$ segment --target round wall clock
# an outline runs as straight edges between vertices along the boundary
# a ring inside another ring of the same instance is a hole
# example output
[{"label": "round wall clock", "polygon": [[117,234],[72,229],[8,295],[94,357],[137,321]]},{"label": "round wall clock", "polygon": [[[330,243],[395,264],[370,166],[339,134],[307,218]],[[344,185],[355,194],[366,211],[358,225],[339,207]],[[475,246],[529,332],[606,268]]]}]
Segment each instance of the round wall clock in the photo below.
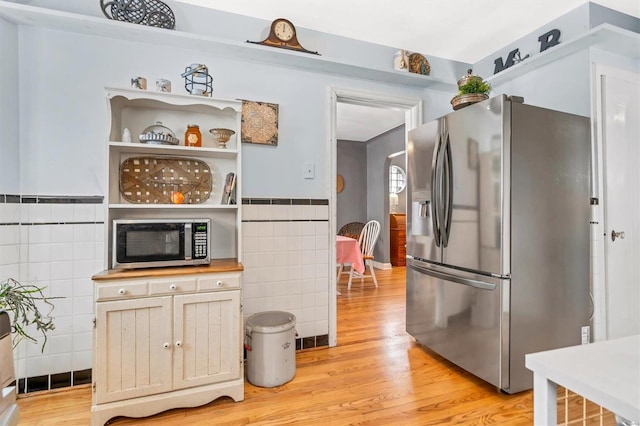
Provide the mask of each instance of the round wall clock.
[{"label": "round wall clock", "polygon": [[295,27],[291,21],[283,18],[278,18],[273,21],[271,25],[269,35],[265,40],[258,42],[248,40],[247,42],[273,47],[281,48],[314,54],[318,54],[318,52],[313,52],[306,49],[301,46],[297,38],[297,33]]}]

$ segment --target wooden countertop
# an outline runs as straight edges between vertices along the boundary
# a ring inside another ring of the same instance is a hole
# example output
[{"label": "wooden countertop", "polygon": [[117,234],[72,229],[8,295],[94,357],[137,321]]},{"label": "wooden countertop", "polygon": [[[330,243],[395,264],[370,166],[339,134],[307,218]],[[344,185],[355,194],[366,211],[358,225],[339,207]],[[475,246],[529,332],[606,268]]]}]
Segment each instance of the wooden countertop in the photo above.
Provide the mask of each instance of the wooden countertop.
[{"label": "wooden countertop", "polygon": [[143,268],[139,269],[111,269],[103,271],[93,276],[92,280],[97,281],[119,279],[126,279],[150,277],[161,277],[187,275],[196,274],[215,273],[234,272],[243,271],[243,265],[234,258],[232,259],[217,259],[213,260],[207,265],[182,266],[178,267]]}]

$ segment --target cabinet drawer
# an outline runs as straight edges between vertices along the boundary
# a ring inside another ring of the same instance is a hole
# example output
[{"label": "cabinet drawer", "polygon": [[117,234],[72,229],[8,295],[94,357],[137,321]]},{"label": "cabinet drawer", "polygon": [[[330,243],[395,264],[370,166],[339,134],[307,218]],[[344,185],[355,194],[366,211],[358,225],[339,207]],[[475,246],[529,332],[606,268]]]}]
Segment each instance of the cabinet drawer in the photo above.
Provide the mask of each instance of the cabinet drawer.
[{"label": "cabinet drawer", "polygon": [[198,278],[198,291],[202,292],[223,289],[240,288],[240,274],[233,275],[212,275]]},{"label": "cabinet drawer", "polygon": [[159,295],[180,293],[189,292],[194,292],[196,289],[196,281],[192,278],[187,279],[183,278],[175,278],[177,279],[155,280],[149,281],[149,295]]},{"label": "cabinet drawer", "polygon": [[116,299],[126,299],[136,297],[147,296],[147,282],[124,282],[121,282],[105,284],[97,284],[96,287],[97,300]]}]

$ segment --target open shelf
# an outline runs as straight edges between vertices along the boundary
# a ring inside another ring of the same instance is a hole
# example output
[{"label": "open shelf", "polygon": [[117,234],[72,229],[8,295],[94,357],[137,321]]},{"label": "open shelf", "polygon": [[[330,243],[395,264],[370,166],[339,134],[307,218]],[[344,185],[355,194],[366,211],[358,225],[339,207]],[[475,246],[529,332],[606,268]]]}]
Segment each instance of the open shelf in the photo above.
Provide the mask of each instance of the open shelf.
[{"label": "open shelf", "polygon": [[[241,100],[236,100],[222,99],[205,96],[173,93],[123,88],[107,87],[106,89],[108,98],[114,98],[119,96],[128,100],[127,104],[131,107],[135,107],[147,109],[166,109],[169,104],[173,110],[179,109],[188,112],[197,113],[206,112],[212,107],[222,111],[228,109],[237,112],[241,111]],[[0,15],[2,10],[0,6]]]},{"label": "open shelf", "polygon": [[400,85],[434,89],[449,92],[456,89],[456,82],[390,69],[372,68],[323,56],[319,56],[281,49],[275,49],[264,46],[181,31],[171,30],[133,24],[61,11],[0,1],[0,17],[19,25],[34,26],[96,36],[149,43],[179,48],[187,46],[192,50],[207,52],[241,60],[291,67],[312,71],[316,71]]},{"label": "open shelf", "polygon": [[194,156],[206,158],[235,159],[238,154],[237,149],[227,149],[203,147],[189,147],[181,145],[162,145],[146,144],[135,142],[109,142],[109,146],[113,153],[120,155],[125,154],[138,154],[147,156],[164,155],[184,156],[187,157]]}]

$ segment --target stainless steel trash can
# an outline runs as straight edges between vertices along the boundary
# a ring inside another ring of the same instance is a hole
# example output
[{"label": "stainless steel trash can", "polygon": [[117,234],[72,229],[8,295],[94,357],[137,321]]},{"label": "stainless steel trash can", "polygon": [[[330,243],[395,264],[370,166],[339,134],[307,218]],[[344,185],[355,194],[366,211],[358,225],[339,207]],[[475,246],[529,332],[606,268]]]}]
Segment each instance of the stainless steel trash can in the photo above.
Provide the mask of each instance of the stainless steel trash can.
[{"label": "stainless steel trash can", "polygon": [[295,375],[296,366],[295,349],[295,340],[296,336],[295,327],[296,317],[291,313],[279,311],[267,311],[252,315],[247,320],[245,330],[245,347],[247,351],[247,379],[251,384],[262,387],[274,387],[290,381]]}]

